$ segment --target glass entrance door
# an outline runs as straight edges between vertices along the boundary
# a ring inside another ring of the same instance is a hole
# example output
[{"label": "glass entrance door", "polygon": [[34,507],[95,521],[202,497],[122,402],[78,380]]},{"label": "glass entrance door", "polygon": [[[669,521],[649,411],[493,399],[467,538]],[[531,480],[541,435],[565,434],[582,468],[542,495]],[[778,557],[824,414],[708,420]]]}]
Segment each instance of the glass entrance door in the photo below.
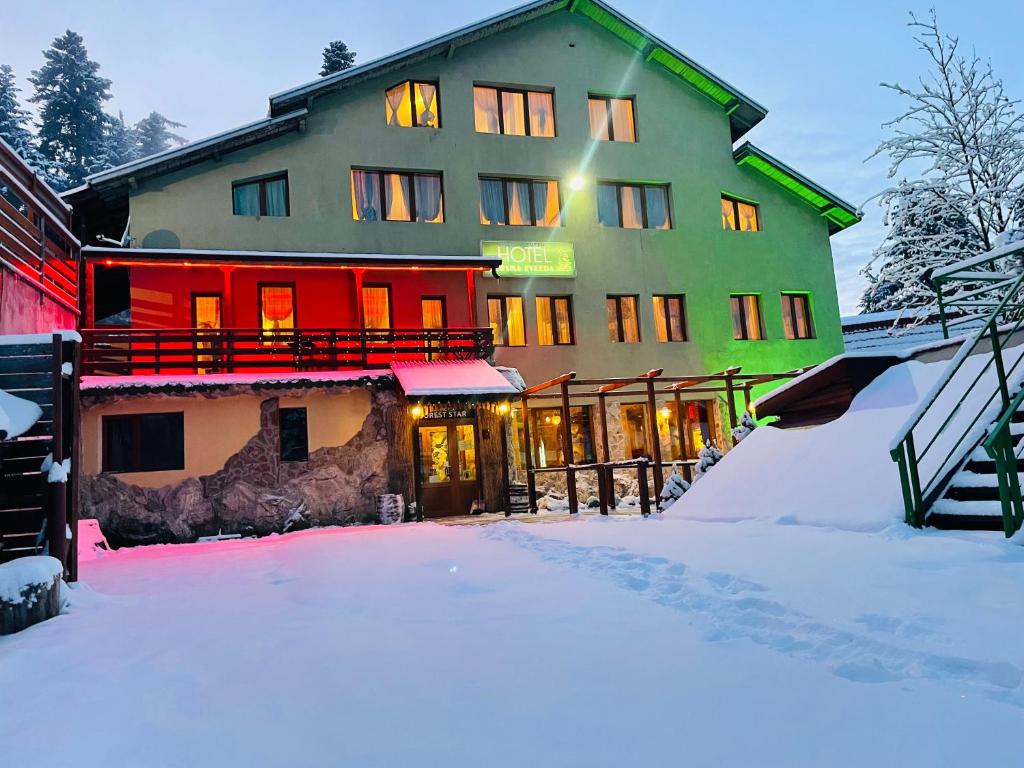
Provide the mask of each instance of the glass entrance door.
[{"label": "glass entrance door", "polygon": [[478,474],[475,425],[470,421],[456,421],[446,420],[422,424],[417,427],[417,445],[419,453],[419,463],[417,481],[420,488],[420,496],[424,517],[434,517],[469,514],[474,500],[478,497]]}]

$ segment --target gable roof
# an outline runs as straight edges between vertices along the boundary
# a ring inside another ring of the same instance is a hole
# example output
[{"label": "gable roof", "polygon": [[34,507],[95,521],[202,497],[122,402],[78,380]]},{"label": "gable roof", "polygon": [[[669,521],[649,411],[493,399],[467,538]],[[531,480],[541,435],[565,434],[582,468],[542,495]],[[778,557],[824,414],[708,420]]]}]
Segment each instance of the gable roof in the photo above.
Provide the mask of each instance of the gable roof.
[{"label": "gable roof", "polygon": [[270,114],[275,115],[308,105],[310,99],[441,54],[452,55],[457,48],[559,11],[575,13],[593,20],[631,46],[649,62],[660,65],[719,105],[729,117],[733,142],[738,139],[767,115],[765,108],[661,39],[601,0],[536,0],[447,33],[406,49],[275,94],[270,97]]},{"label": "gable roof", "polygon": [[750,168],[762,174],[783,187],[812,207],[822,216],[828,220],[829,233],[833,234],[859,222],[862,217],[861,213],[852,205],[814,182],[749,142],[745,143],[735,149],[733,155],[737,165]]}]

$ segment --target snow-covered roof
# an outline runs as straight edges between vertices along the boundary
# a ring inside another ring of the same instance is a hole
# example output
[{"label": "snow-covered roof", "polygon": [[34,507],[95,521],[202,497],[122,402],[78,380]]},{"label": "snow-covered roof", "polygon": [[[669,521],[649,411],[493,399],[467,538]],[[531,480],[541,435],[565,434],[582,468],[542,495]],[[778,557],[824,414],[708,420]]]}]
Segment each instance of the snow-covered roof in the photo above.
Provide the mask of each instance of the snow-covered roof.
[{"label": "snow-covered roof", "polygon": [[17,345],[48,344],[52,342],[52,338],[54,334],[60,335],[63,341],[68,341],[81,342],[81,336],[77,331],[68,329],[56,329],[48,333],[20,334],[14,334],[0,335],[0,346],[9,345]]},{"label": "snow-covered roof", "polygon": [[391,367],[402,389],[408,396],[417,397],[445,395],[517,394],[520,390],[497,368],[482,360],[453,360],[442,361],[394,362]]},{"label": "snow-covered roof", "polygon": [[[848,352],[865,351],[893,352],[911,350],[925,345],[943,341],[944,337],[938,313],[931,307],[920,307],[850,316],[841,318],[845,348]],[[947,320],[950,339],[957,338],[980,328],[988,318],[980,316],[959,316]]]},{"label": "snow-covered roof", "polygon": [[304,372],[268,372],[201,374],[148,374],[113,376],[82,376],[80,387],[83,392],[123,391],[136,391],[141,392],[222,389],[238,385],[269,387],[304,387],[329,386],[333,384],[357,382],[365,380],[392,378],[392,372],[386,369],[369,370],[316,371]]}]

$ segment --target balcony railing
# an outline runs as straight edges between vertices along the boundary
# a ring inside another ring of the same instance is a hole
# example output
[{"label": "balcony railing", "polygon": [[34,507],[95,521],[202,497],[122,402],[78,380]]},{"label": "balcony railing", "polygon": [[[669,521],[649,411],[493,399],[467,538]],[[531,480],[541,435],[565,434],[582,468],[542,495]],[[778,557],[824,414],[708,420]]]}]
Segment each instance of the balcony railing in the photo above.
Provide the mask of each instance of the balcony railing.
[{"label": "balcony railing", "polygon": [[82,375],[175,374],[198,374],[266,371],[316,371],[359,368],[380,368],[400,360],[483,359],[494,353],[492,330],[486,327],[437,329],[296,329],[267,331],[259,329],[82,329]]}]

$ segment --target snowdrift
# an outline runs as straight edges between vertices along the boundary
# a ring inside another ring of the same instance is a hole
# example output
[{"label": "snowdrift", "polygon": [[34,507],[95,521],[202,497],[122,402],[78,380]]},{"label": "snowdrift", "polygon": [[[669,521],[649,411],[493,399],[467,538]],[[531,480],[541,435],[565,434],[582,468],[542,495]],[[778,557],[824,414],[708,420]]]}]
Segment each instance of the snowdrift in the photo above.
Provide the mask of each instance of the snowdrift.
[{"label": "snowdrift", "polygon": [[903,519],[904,511],[898,472],[888,453],[892,437],[948,366],[948,361],[929,363],[911,361],[889,368],[856,397],[847,413],[831,423],[808,429],[786,430],[766,426],[756,429],[669,509],[666,516],[725,521],[764,518],[782,523],[826,526],[861,531],[879,530]]}]

